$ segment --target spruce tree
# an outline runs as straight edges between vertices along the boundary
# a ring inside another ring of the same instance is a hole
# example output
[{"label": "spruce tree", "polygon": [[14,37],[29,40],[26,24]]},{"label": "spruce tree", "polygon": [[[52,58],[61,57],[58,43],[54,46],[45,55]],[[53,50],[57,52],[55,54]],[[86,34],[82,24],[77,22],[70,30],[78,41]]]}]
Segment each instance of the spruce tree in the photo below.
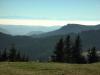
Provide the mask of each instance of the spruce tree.
[{"label": "spruce tree", "polygon": [[84,57],[80,54],[82,54],[81,41],[80,36],[78,35],[75,40],[75,43],[72,49],[72,63],[82,63],[82,59]]},{"label": "spruce tree", "polygon": [[55,61],[58,62],[63,62],[64,60],[64,50],[63,52],[64,45],[62,37],[56,45],[54,54],[55,58]]},{"label": "spruce tree", "polygon": [[94,46],[93,48],[88,50],[88,63],[91,63],[98,62],[98,58],[99,58],[97,54],[96,48]]},{"label": "spruce tree", "polygon": [[16,49],[14,44],[12,44],[12,46],[10,50],[9,51],[9,61],[13,62],[16,61]]},{"label": "spruce tree", "polygon": [[71,42],[70,35],[68,35],[65,40],[65,41],[64,54],[64,61],[68,63],[72,62],[71,61],[71,54],[72,56],[71,52],[72,48],[71,50]]},{"label": "spruce tree", "polygon": [[19,50],[16,55],[16,61],[21,61],[21,55]]},{"label": "spruce tree", "polygon": [[6,47],[2,53],[2,61],[7,61],[8,59],[8,57],[7,52]]}]

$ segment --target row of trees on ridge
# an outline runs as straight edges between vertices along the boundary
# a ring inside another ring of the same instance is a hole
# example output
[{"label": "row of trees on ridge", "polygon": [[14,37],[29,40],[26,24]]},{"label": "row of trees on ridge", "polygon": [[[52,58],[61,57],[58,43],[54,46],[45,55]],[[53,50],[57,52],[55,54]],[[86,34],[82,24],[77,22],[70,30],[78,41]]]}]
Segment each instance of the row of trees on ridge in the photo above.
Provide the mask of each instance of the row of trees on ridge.
[{"label": "row of trees on ridge", "polygon": [[87,56],[84,56],[83,54],[81,40],[79,34],[74,41],[75,42],[72,41],[70,35],[68,35],[64,41],[62,38],[57,42],[54,53],[51,57],[51,60],[55,62],[59,62],[74,63],[91,63],[98,62],[100,57],[98,55],[95,47],[92,48],[88,50]]},{"label": "row of trees on ridge", "polygon": [[21,52],[16,49],[14,43],[11,48],[8,50],[5,48],[2,52],[0,49],[0,61],[8,61],[12,62],[19,61],[28,61],[28,56],[22,55]]}]

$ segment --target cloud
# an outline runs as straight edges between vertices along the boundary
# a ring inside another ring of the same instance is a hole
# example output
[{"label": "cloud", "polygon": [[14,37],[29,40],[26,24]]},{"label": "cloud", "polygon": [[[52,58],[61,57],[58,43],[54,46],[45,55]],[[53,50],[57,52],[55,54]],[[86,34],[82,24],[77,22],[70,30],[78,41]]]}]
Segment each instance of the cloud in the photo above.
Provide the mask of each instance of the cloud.
[{"label": "cloud", "polygon": [[100,21],[86,21],[72,20],[74,21],[70,20],[72,21],[68,20],[44,20],[40,19],[42,20],[32,19],[0,19],[0,24],[7,25],[30,25],[37,26],[35,25],[43,26],[47,26],[60,25],[61,26],[65,25],[69,23],[73,23],[87,25],[93,25],[100,24]]}]

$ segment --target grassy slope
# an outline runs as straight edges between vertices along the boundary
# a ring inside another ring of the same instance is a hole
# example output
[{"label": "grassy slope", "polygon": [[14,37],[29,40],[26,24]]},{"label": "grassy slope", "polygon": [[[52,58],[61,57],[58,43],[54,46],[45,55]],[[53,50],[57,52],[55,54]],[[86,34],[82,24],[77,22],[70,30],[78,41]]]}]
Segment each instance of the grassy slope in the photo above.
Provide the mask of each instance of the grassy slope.
[{"label": "grassy slope", "polygon": [[100,75],[100,63],[90,64],[68,64],[54,63],[42,63],[28,62],[0,62],[0,75]]}]

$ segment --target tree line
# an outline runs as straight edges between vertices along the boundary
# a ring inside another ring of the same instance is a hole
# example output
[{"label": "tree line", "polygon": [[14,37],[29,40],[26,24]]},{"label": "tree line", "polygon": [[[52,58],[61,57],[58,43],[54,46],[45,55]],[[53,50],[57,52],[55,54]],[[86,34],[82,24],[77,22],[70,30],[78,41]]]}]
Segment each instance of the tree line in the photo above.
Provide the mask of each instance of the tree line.
[{"label": "tree line", "polygon": [[3,50],[1,51],[0,49],[0,61],[7,61],[12,62],[16,62],[19,61],[17,62],[22,61],[28,61],[29,60],[28,56],[20,54],[22,53],[16,49],[14,44],[13,43],[11,47],[8,51],[6,48]]},{"label": "tree line", "polygon": [[86,63],[91,63],[98,62],[100,59],[100,58],[97,53],[97,51],[95,47],[90,48],[87,52],[88,52],[86,56],[83,55],[82,45],[81,40],[79,35],[78,34],[74,41],[73,42],[70,35],[68,35],[65,39],[65,40],[62,38],[56,43],[55,50],[52,56],[51,57],[51,61],[56,62],[72,63],[79,63],[77,64]]}]

